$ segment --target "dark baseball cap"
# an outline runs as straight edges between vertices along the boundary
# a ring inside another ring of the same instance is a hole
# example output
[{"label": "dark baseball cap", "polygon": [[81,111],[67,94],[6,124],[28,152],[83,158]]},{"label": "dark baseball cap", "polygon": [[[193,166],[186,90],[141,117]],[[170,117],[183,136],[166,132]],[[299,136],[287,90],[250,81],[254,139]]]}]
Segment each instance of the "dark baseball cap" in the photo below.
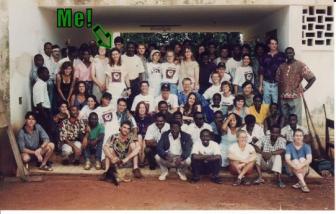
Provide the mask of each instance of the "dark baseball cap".
[{"label": "dark baseball cap", "polygon": [[170,91],[170,87],[169,83],[164,83],[163,85],[162,83],[161,90],[162,91]]}]

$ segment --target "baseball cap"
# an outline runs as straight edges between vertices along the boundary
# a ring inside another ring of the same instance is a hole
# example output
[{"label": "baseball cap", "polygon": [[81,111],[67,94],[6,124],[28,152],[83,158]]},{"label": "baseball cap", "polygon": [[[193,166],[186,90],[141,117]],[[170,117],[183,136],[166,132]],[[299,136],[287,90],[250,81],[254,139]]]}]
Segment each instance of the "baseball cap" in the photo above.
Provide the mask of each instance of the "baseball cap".
[{"label": "baseball cap", "polygon": [[170,91],[170,87],[169,83],[164,83],[163,85],[162,83],[161,90],[162,91]]},{"label": "baseball cap", "polygon": [[150,54],[150,58],[152,58],[155,53],[160,53],[160,51],[156,49],[155,49],[153,50],[152,50]]}]

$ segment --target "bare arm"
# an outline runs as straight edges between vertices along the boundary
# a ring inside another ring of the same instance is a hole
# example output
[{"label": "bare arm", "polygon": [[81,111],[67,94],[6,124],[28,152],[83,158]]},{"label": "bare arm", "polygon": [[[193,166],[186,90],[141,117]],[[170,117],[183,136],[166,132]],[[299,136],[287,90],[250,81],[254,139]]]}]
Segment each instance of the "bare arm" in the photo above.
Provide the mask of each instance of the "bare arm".
[{"label": "bare arm", "polygon": [[61,78],[60,74],[57,74],[56,79],[56,83],[57,91],[60,97],[64,100],[66,100],[66,99],[63,94],[61,88]]}]

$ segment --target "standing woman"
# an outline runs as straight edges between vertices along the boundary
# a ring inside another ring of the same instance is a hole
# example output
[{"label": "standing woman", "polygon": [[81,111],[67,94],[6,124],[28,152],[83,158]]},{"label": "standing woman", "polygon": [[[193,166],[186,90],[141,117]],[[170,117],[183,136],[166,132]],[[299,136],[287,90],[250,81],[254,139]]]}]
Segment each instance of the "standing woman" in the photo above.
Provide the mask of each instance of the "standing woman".
[{"label": "standing woman", "polygon": [[149,110],[145,102],[142,101],[138,103],[135,110],[135,120],[137,124],[138,130],[138,141],[140,145],[140,154],[139,152],[140,165],[143,165],[143,163],[145,159],[145,140],[144,140],[147,130],[148,126],[153,122],[152,118],[149,113]]},{"label": "standing woman", "polygon": [[226,167],[229,166],[228,153],[229,155],[229,148],[232,144],[237,143],[237,139],[236,134],[239,129],[241,126],[241,119],[238,115],[234,113],[230,113],[225,121],[222,126],[222,137],[220,145],[221,149],[222,163],[222,167]]},{"label": "standing woman", "polygon": [[75,83],[74,72],[74,70],[71,62],[67,61],[68,62],[64,62],[61,66],[60,71],[56,76],[57,95],[57,99],[58,107],[63,100],[69,104],[70,104],[70,98],[73,92]]},{"label": "standing woman", "polygon": [[75,66],[75,73],[76,81],[84,81],[86,85],[88,93],[91,95],[92,93],[93,82],[91,77],[92,69],[92,63],[90,59],[91,57],[90,52],[88,48],[83,48],[81,52],[80,53],[80,60],[78,64],[76,65]]},{"label": "standing woman", "polygon": [[98,100],[100,100],[103,92],[107,89],[105,84],[106,78],[106,72],[108,68],[108,59],[106,56],[106,48],[104,47],[99,47],[98,51],[98,55],[93,59],[93,61],[91,73],[91,77],[93,81],[93,95],[95,95]]},{"label": "standing woman", "polygon": [[155,97],[159,96],[161,87],[162,77],[161,70],[162,72],[162,65],[160,62],[160,60],[161,56],[160,51],[155,49],[156,50],[152,50],[150,54],[151,62],[147,63],[147,73],[149,85],[150,93],[151,94]]},{"label": "standing woman", "polygon": [[[119,49],[115,48],[114,47],[111,51],[111,56],[109,60],[109,65],[107,70],[105,74],[106,74],[106,84],[107,92],[108,92],[113,95],[112,96],[112,103],[116,108],[117,100],[123,96],[127,96],[131,95],[130,82],[126,73],[125,67],[122,65],[121,58],[121,54]],[[127,89],[127,94],[122,92],[126,92]]]},{"label": "standing woman", "polygon": [[88,94],[85,82],[81,81],[80,81],[76,83],[75,91],[74,93],[71,97],[70,104],[70,106],[75,106],[80,110],[82,109],[85,104],[86,106]]},{"label": "standing woman", "polygon": [[178,87],[177,87],[179,80],[180,69],[180,65],[174,62],[176,57],[174,51],[170,50],[169,49],[166,53],[166,62],[163,63],[161,73],[162,71],[162,83],[169,83],[171,93],[177,95],[178,93]]},{"label": "standing woman", "polygon": [[[190,46],[186,46],[183,50],[183,59],[181,63],[181,66],[180,79],[189,78],[191,79],[192,83],[192,88],[194,91],[198,91],[199,87],[199,65],[195,59],[193,55],[193,54],[192,50]],[[180,88],[182,89],[182,87],[180,84]]]}]

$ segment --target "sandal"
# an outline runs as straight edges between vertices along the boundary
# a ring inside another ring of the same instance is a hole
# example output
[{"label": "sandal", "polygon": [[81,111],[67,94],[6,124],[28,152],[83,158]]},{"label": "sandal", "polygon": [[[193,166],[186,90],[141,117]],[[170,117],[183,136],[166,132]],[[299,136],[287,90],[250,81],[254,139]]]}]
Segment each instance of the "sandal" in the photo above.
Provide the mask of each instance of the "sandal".
[{"label": "sandal", "polygon": [[305,186],[301,186],[301,188],[302,192],[307,193],[311,192],[310,191],[310,190],[307,185],[303,185]]},{"label": "sandal", "polygon": [[295,183],[297,184],[292,185],[292,188],[297,189],[301,188],[301,186],[299,182]]}]

